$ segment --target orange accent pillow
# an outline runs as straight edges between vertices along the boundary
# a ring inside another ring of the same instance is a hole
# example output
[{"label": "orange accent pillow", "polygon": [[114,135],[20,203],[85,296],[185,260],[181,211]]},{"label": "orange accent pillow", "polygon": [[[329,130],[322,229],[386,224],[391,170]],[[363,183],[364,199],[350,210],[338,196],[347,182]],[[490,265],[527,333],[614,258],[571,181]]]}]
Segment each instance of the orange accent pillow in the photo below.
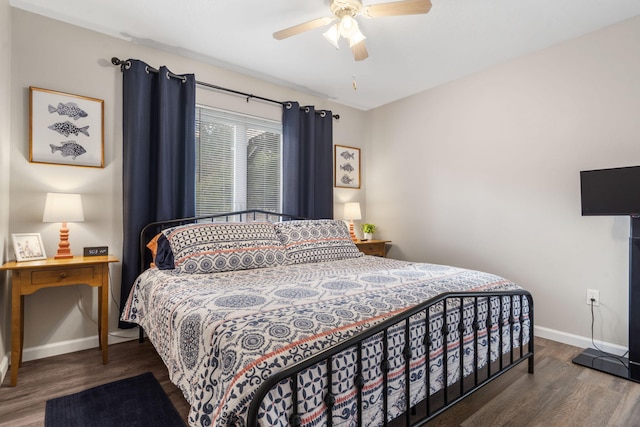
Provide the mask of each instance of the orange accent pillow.
[{"label": "orange accent pillow", "polygon": [[150,240],[148,244],[146,245],[149,250],[151,251],[152,255],[152,261],[150,265],[151,268],[155,267],[155,260],[157,252],[158,242],[159,237],[163,234],[162,233],[158,233],[154,238]]}]

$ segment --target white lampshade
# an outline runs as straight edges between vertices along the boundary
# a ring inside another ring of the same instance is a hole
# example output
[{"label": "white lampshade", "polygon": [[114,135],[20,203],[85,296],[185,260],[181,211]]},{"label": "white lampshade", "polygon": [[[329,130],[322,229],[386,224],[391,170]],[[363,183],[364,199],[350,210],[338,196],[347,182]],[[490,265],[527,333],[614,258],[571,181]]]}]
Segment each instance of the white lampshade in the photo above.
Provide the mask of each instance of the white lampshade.
[{"label": "white lampshade", "polygon": [[58,222],[62,223],[69,222],[80,222],[84,221],[82,203],[80,194],[60,193],[47,193],[43,217],[43,222]]},{"label": "white lampshade", "polygon": [[349,202],[344,204],[344,219],[351,220],[359,220],[362,218],[361,215],[360,205],[359,202]]},{"label": "white lampshade", "polygon": [[359,30],[353,34],[349,39],[350,45],[350,47],[352,47],[357,44],[365,40],[366,38]]},{"label": "white lampshade", "polygon": [[333,24],[327,31],[323,33],[323,35],[330,43],[336,47],[336,49],[339,49],[339,41],[340,35],[339,31],[338,24]]}]

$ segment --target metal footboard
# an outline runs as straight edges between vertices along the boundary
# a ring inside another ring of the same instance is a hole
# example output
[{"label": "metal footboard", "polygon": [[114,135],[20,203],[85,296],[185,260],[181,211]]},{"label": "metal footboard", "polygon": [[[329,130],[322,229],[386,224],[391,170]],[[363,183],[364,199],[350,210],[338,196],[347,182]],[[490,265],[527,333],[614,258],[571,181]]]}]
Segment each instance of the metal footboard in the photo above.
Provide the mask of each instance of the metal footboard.
[{"label": "metal footboard", "polygon": [[[342,352],[352,348],[356,354],[355,373],[356,403],[350,419],[355,421],[357,426],[363,426],[363,394],[367,385],[363,377],[363,342],[380,334],[383,346],[380,369],[383,377],[382,400],[383,425],[389,424],[389,404],[388,375],[390,363],[388,338],[393,328],[404,328],[405,346],[402,352],[404,383],[404,410],[394,421],[394,425],[421,426],[481,387],[527,359],[529,374],[534,372],[533,299],[529,292],[522,290],[513,291],[445,293],[392,317],[313,357],[302,361],[267,378],[254,395],[248,413],[248,426],[258,426],[263,403],[270,390],[286,381],[291,389],[292,408],[287,417],[291,426],[301,426],[302,418],[298,402],[299,375],[309,367],[324,364],[326,375],[322,408],[316,408],[314,412],[325,411],[327,425],[331,427],[336,399],[330,388],[334,380],[333,359]],[[411,363],[418,353],[426,356],[423,389],[426,395],[416,399],[411,376]],[[442,350],[442,385],[437,391],[432,376],[431,355]],[[466,354],[464,339],[473,336],[471,372],[465,366]],[[415,322],[424,322],[418,327],[425,332],[411,345],[411,328],[415,326]],[[482,363],[478,340],[487,337],[486,361]],[[457,359],[459,363],[453,365],[447,361]]]}]

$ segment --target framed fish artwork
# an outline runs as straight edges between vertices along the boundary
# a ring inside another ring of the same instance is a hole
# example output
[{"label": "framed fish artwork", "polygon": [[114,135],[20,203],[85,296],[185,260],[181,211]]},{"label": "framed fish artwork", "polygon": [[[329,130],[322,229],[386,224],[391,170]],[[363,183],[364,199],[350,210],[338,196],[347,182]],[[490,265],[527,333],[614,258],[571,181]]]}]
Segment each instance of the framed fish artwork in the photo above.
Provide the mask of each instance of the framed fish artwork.
[{"label": "framed fish artwork", "polygon": [[334,145],[334,186],[337,187],[359,189],[361,185],[360,182],[360,148],[338,145]]},{"label": "framed fish artwork", "polygon": [[35,163],[43,163],[104,168],[104,104],[103,100],[45,89],[30,86],[30,138],[29,161]]}]

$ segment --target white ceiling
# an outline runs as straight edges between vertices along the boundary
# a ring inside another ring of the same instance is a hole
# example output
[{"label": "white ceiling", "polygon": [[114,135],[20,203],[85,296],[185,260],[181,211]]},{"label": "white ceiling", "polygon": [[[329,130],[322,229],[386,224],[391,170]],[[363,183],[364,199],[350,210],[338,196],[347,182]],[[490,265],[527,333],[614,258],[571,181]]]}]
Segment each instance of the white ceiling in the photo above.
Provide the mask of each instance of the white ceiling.
[{"label": "white ceiling", "polygon": [[[354,62],[346,40],[338,51],[323,38],[324,29],[320,28],[280,41],[273,39],[272,32],[323,16],[330,16],[328,0],[10,0],[12,6],[100,32],[195,58],[364,110],[368,110],[546,47],[590,32],[640,14],[640,0],[432,0],[433,6],[428,15],[370,18],[358,17],[361,29],[367,38],[368,60]],[[380,0],[363,0],[364,5],[384,2]],[[355,76],[357,91],[351,86]]]}]

